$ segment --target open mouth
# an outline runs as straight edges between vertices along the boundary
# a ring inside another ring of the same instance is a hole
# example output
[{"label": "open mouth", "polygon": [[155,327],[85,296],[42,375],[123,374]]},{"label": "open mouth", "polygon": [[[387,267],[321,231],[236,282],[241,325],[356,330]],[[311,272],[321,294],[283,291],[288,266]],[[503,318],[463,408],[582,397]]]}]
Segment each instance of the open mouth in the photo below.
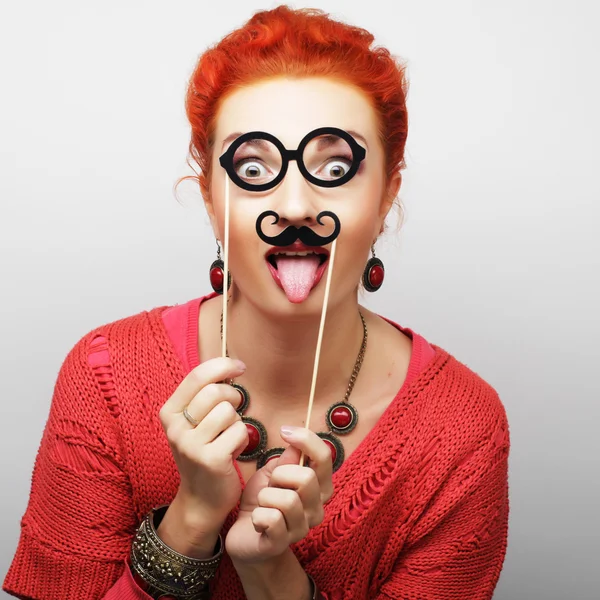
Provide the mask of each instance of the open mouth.
[{"label": "open mouth", "polygon": [[328,263],[329,253],[324,247],[310,248],[305,247],[300,249],[294,248],[272,248],[265,256],[269,270],[276,283],[284,292],[290,302],[295,303],[303,302],[320,281]]},{"label": "open mouth", "polygon": [[267,261],[272,265],[274,269],[278,269],[276,257],[279,256],[290,256],[303,257],[311,255],[318,257],[319,261],[319,266],[322,266],[326,262],[328,258],[328,254],[321,254],[305,252],[301,253],[300,252],[296,253],[274,253],[267,256]]}]

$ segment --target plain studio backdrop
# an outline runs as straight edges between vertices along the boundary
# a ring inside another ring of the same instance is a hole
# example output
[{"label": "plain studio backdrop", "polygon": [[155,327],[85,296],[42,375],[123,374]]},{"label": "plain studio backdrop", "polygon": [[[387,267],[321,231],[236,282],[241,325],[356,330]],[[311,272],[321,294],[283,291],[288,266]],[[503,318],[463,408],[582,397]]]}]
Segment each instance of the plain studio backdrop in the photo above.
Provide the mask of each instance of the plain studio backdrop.
[{"label": "plain studio backdrop", "polygon": [[[395,219],[378,252],[386,264],[386,280],[380,292],[364,297],[366,304],[448,350],[496,388],[507,410],[511,434],[509,547],[494,599],[589,600],[600,597],[598,421],[600,400],[598,377],[600,180],[597,3],[592,1],[318,1],[290,5],[323,8],[337,18],[369,29],[380,43],[407,62],[410,87],[408,102],[410,125],[401,198],[407,214],[401,232],[395,233]],[[199,193],[190,183],[181,185],[177,202],[171,189],[178,178],[191,172],[185,163],[190,130],[183,111],[186,83],[199,54],[259,10],[277,3],[175,1],[41,2],[4,3],[0,20],[0,230],[1,262],[0,369],[2,481],[0,572],[3,579],[17,546],[20,519],[26,509],[33,466],[60,365],[77,340],[94,327],[160,305],[181,303],[209,292],[208,268],[217,250]]]}]

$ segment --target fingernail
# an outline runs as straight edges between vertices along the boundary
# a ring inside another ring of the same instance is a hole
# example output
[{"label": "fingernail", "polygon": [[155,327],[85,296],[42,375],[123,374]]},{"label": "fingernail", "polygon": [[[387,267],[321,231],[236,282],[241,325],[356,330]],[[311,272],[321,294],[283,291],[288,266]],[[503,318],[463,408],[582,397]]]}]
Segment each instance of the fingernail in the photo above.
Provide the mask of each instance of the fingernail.
[{"label": "fingernail", "polygon": [[293,436],[295,432],[296,432],[298,428],[297,427],[289,426],[282,426],[280,429],[281,433],[286,436]]},{"label": "fingernail", "polygon": [[236,360],[236,365],[239,370],[244,371],[247,369],[246,364],[239,360]]}]

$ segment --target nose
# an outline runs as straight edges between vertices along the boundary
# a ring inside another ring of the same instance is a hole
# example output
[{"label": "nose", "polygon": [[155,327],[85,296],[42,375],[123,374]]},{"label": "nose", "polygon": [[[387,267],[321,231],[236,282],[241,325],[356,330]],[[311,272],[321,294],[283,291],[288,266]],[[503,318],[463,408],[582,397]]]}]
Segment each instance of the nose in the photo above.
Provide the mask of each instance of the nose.
[{"label": "nose", "polygon": [[280,217],[280,226],[294,225],[298,226],[305,225],[310,226],[316,223],[316,216],[318,212],[318,198],[319,192],[304,178],[295,161],[290,161],[286,174],[282,182],[275,188],[273,198],[276,210]]}]

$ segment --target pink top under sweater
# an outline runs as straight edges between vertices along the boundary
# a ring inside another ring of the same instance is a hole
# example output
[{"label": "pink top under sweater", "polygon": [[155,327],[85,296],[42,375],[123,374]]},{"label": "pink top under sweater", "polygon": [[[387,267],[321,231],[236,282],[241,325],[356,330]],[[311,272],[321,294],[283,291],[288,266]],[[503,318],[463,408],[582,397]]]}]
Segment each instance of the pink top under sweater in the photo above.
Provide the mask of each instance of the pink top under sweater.
[{"label": "pink top under sweater", "polygon": [[[178,355],[181,359],[187,372],[191,370],[201,362],[198,352],[198,324],[200,305],[203,300],[215,297],[218,294],[211,294],[203,298],[194,299],[184,304],[172,306],[162,313],[162,318],[168,333],[173,343]],[[416,375],[421,371],[426,364],[436,353],[423,337],[408,328],[404,328],[386,318],[386,320],[412,338],[413,346],[407,374],[403,386],[408,386]]]}]

